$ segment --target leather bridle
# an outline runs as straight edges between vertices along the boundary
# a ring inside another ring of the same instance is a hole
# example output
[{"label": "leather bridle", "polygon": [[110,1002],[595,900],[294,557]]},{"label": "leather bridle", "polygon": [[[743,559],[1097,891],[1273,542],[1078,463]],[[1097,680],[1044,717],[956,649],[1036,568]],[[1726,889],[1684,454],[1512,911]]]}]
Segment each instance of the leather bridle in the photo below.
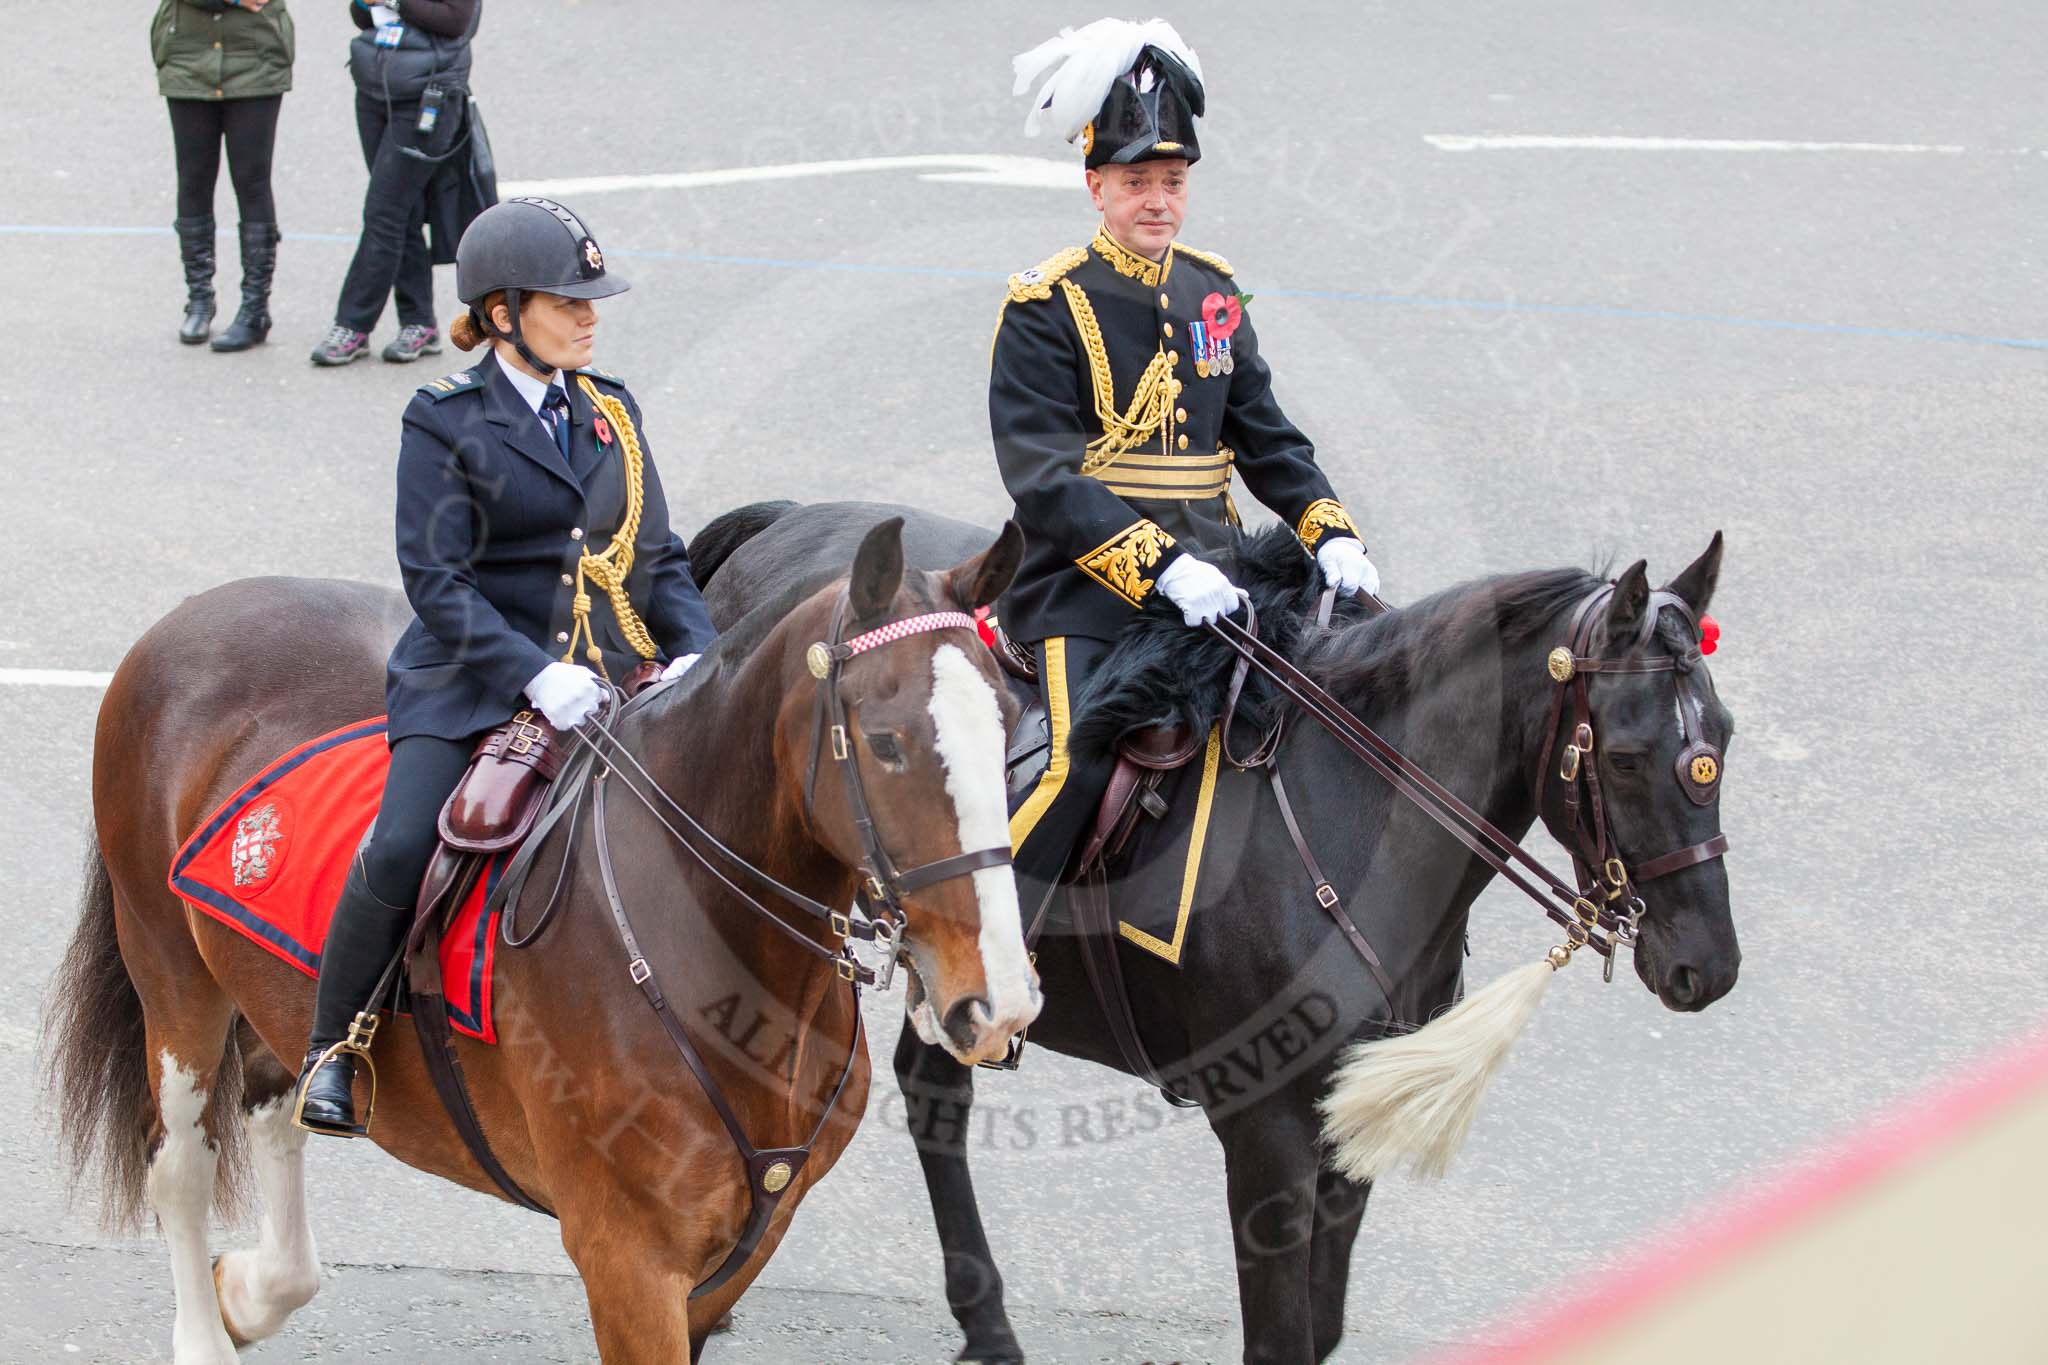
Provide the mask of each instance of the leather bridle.
[{"label": "leather bridle", "polygon": [[1609,583],[1590,595],[1574,610],[1565,645],[1553,649],[1545,662],[1556,684],[1536,773],[1538,810],[1550,779],[1552,754],[1570,705],[1571,739],[1565,744],[1555,773],[1581,899],[1628,908],[1620,920],[1623,940],[1632,940],[1645,906],[1636,886],[1726,854],[1729,845],[1725,833],[1642,861],[1632,868],[1621,859],[1595,763],[1588,761],[1596,748],[1588,685],[1597,676],[1669,673],[1686,743],[1675,764],[1675,777],[1688,798],[1703,807],[1717,798],[1722,767],[1721,751],[1703,738],[1681,682],[1702,659],[1696,644],[1677,655],[1645,656],[1641,652],[1654,637],[1660,612],[1667,607],[1679,612],[1691,640],[1699,639],[1698,620],[1691,606],[1675,594],[1660,590],[1650,593],[1636,637],[1617,658],[1589,657],[1602,607],[1611,602],[1615,587]]},{"label": "leather bridle", "polygon": [[[575,829],[587,793],[591,795],[593,839],[607,903],[627,958],[627,975],[644,996],[729,1134],[746,1170],[750,1199],[749,1215],[732,1250],[710,1276],[690,1291],[693,1299],[719,1288],[749,1260],[764,1236],[776,1209],[837,1107],[864,1044],[858,991],[862,983],[889,984],[900,934],[907,918],[902,897],[932,884],[1010,862],[1009,846],[966,852],[900,872],[884,850],[849,742],[839,674],[845,661],[887,643],[942,629],[976,629],[973,617],[959,611],[930,613],[897,621],[840,642],[848,598],[843,590],[835,608],[830,640],[810,646],[805,661],[819,685],[811,767],[805,783],[805,819],[809,823],[820,747],[828,739],[845,776],[847,798],[862,850],[862,885],[855,898],[867,917],[858,921],[783,883],[730,848],[671,797],[608,726],[669,684],[656,684],[628,700],[607,684],[604,709],[572,731],[582,747],[557,780],[557,797],[505,870],[485,910],[501,909],[504,940],[516,948],[536,941],[556,912],[574,855]],[[630,793],[684,850],[744,905],[767,920],[804,950],[829,960],[854,993],[855,1031],[835,1088],[808,1140],[795,1147],[757,1148],[667,1000],[653,966],[641,950],[617,882],[609,839],[605,794],[613,780]],[[517,933],[516,904],[538,853],[565,814],[569,824],[563,861],[547,902],[530,931]],[[734,879],[748,878],[781,902],[828,927],[838,946],[820,943]],[[501,1168],[488,1171],[513,1201],[540,1212],[553,1212],[520,1189]],[[850,940],[870,941],[883,951],[880,968],[870,968],[855,956]]]},{"label": "leather bridle", "polygon": [[[1642,862],[1631,872],[1617,855],[1597,775],[1585,760],[1594,746],[1587,682],[1594,674],[1673,672],[1690,672],[1701,658],[1696,647],[1681,656],[1632,657],[1652,638],[1661,607],[1678,607],[1696,637],[1698,620],[1689,605],[1669,592],[1652,592],[1639,635],[1622,658],[1603,659],[1586,656],[1597,624],[1596,607],[1612,597],[1612,583],[1587,596],[1574,611],[1567,645],[1552,651],[1548,667],[1558,686],[1550,707],[1549,728],[1536,771],[1537,809],[1542,810],[1551,757],[1567,700],[1573,707],[1574,732],[1557,772],[1574,841],[1575,883],[1558,877],[1505,833],[1412,762],[1277,651],[1229,616],[1209,626],[1241,659],[1491,869],[1536,901],[1565,931],[1567,942],[1552,950],[1552,965],[1561,966],[1579,947],[1589,947],[1605,960],[1605,973],[1611,980],[1614,947],[1634,943],[1645,905],[1634,886],[1723,855],[1729,846],[1724,834]],[[1679,760],[1679,778],[1691,799],[1704,806],[1716,798],[1720,768],[1720,751],[1702,739],[1681,690],[1678,701],[1689,744]],[[1338,900],[1310,859],[1320,901],[1329,909]],[[1385,985],[1376,957],[1353,936],[1354,944]],[[1383,612],[1387,605],[1370,597],[1368,607]],[[1593,812],[1589,822],[1579,812],[1588,806]],[[1296,833],[1298,852],[1307,847]]]},{"label": "leather bridle", "polygon": [[[861,849],[861,881],[854,898],[866,918],[867,935],[883,951],[873,978],[879,989],[887,989],[893,977],[897,942],[907,918],[903,896],[941,882],[1012,862],[1012,849],[1006,844],[954,855],[901,871],[882,843],[850,737],[840,682],[845,663],[861,654],[895,641],[940,630],[965,629],[974,633],[976,647],[982,643],[973,616],[959,611],[939,611],[902,619],[841,640],[850,606],[849,591],[843,588],[835,604],[828,640],[808,647],[805,664],[819,683],[813,721],[810,768],[805,781],[804,816],[812,824],[817,773],[827,746],[842,775],[846,801]],[[845,936],[847,916],[835,916],[833,930]]]}]

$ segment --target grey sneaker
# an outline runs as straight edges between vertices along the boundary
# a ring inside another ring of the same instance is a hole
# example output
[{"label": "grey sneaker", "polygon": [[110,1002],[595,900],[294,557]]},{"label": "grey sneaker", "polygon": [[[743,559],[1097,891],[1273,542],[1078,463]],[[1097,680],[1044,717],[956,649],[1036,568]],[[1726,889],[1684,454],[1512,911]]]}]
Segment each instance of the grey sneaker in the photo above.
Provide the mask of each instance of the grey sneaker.
[{"label": "grey sneaker", "polygon": [[369,355],[367,334],[337,324],[329,329],[322,341],[311,352],[310,359],[314,364],[324,366],[341,366]]},{"label": "grey sneaker", "polygon": [[437,329],[430,325],[409,324],[402,327],[397,335],[381,352],[382,360],[392,363],[409,363],[424,355],[439,355],[442,349]]}]

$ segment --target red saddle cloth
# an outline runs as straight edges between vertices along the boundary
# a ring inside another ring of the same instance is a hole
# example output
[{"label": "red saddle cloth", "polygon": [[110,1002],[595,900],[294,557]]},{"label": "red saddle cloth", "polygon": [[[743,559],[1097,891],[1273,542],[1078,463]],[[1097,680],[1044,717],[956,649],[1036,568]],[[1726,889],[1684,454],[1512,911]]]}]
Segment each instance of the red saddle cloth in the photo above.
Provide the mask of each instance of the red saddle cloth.
[{"label": "red saddle cloth", "polygon": [[[310,976],[317,976],[321,947],[352,858],[376,814],[389,765],[385,718],[379,717],[320,736],[278,758],[227,800],[182,846],[172,864],[168,883],[174,892],[198,910],[222,922]],[[482,908],[510,855],[495,855],[443,935],[440,960],[450,1021],[457,1031],[493,1044],[492,977],[498,915],[484,916]]]}]

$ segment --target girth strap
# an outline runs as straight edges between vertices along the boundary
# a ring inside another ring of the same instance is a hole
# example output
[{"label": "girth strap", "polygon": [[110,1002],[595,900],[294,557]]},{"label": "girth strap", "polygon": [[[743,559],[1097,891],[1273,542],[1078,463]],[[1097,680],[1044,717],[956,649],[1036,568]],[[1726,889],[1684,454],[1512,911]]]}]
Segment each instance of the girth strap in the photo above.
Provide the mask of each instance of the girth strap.
[{"label": "girth strap", "polygon": [[1297,853],[1314,883],[1317,903],[1327,912],[1369,969],[1391,1008],[1394,986],[1378,956],[1349,914],[1340,896],[1320,868],[1297,822],[1276,762],[1268,768],[1269,781],[1285,825]]},{"label": "girth strap", "polygon": [[800,1147],[757,1149],[663,994],[656,973],[640,949],[619,893],[610,853],[604,812],[607,773],[594,778],[594,831],[600,873],[610,912],[627,954],[629,978],[637,985],[712,1105],[745,1165],[749,1186],[750,1212],[734,1248],[708,1279],[691,1289],[692,1300],[720,1287],[745,1264],[758,1247],[783,1196],[807,1161],[811,1150],[837,1108],[862,1047],[864,1036],[857,983],[852,984],[855,1028],[839,1081],[811,1134]]}]

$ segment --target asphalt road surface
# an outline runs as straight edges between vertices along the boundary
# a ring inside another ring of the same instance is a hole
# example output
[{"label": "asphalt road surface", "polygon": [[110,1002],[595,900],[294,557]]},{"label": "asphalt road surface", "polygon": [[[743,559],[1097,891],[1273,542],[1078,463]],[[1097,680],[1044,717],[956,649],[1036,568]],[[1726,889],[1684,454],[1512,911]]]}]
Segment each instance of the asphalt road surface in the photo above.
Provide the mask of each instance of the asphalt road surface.
[{"label": "asphalt road surface", "polygon": [[[1466,1153],[1441,1185],[1386,1181],[1356,1250],[1344,1361],[1391,1362],[1475,1339],[1545,1290],[1627,1273],[1630,1250],[1748,1190],[1766,1173],[2040,1021],[2048,939],[2040,909],[2048,751],[2041,738],[2044,300],[2042,15],[2034,4],[1651,4],[1596,0],[1546,7],[1182,3],[1169,13],[1204,57],[1213,97],[1186,240],[1233,259],[1287,403],[1360,520],[1397,601],[1488,571],[1645,557],[1668,576],[1726,528],[1716,680],[1739,720],[1724,804],[1744,971],[1732,995],[1700,1017],[1670,1016],[1637,987],[1567,972],[1487,1104]],[[0,1005],[0,1361],[168,1359],[171,1294],[161,1245],[97,1236],[89,1207],[68,1209],[33,1065],[42,991],[72,922],[97,691],[22,670],[110,670],[138,634],[186,595],[233,576],[286,572],[394,583],[389,506],[399,413],[415,385],[459,363],[311,369],[353,241],[361,191],[340,2],[303,3],[276,159],[283,244],[271,344],[240,358],[180,347],[169,130],[146,57],[147,6],[17,6],[0,121],[0,238],[10,362],[0,386],[0,504],[15,545],[0,591],[5,996]],[[983,381],[1002,279],[1092,231],[1084,193],[1014,171],[989,183],[902,165],[560,193],[589,218],[633,292],[606,305],[598,359],[633,384],[680,526],[759,497],[896,499],[994,524],[1006,510],[988,449]],[[488,9],[474,78],[508,182],[640,176],[943,154],[1068,159],[1066,148],[1025,143],[1007,58],[1092,10],[955,5],[523,0]],[[1198,1118],[1107,1141],[1087,1116],[1143,1094],[1135,1081],[1038,1052],[1019,1075],[980,1082],[993,1121],[973,1154],[1021,1336],[1039,1360],[1236,1359],[1238,1322],[1219,1150]],[[364,1144],[313,1143],[310,1172],[325,1291],[252,1360],[567,1361],[595,1356],[579,1285],[549,1223],[415,1174]],[[886,1067],[897,999],[873,1002],[879,1068],[869,1122],[707,1357],[721,1361],[949,1359],[955,1345],[929,1213]],[[1550,939],[1527,904],[1495,889],[1476,911],[1474,979],[1538,956]]]}]

